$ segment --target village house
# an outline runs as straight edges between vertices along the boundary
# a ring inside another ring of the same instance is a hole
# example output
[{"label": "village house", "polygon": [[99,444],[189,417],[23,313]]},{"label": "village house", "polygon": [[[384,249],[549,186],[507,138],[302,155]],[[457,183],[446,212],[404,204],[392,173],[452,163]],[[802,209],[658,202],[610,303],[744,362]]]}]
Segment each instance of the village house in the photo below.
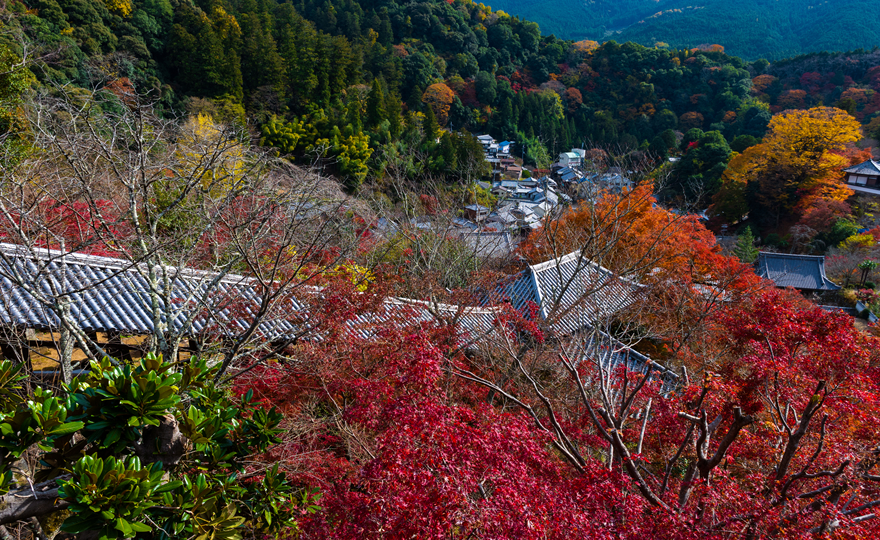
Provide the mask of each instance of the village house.
[{"label": "village house", "polygon": [[496,143],[495,139],[489,135],[476,135],[477,139],[483,147],[484,152],[488,152],[491,146]]},{"label": "village house", "polygon": [[557,160],[556,167],[580,167],[584,165],[586,154],[586,150],[577,148],[573,148],[568,152],[564,152],[560,153]]},{"label": "village house", "polygon": [[[10,244],[0,244],[7,261],[0,268],[0,322],[6,331],[0,334],[0,346],[5,357],[23,365],[28,373],[51,379],[60,377],[58,315],[8,278],[8,272],[39,269],[39,280],[51,281],[72,300],[72,317],[91,342],[123,362],[139,359],[144,355],[156,333],[150,305],[150,290],[138,267],[124,260],[46,250],[35,256]],[[511,305],[520,310],[535,305],[539,310],[532,316],[544,320],[558,336],[587,333],[595,346],[585,348],[584,354],[597,353],[607,365],[627,364],[628,368],[648,373],[653,371],[664,381],[675,379],[675,374],[590,326],[633,304],[636,285],[617,276],[576,252],[528,268],[504,279],[481,295],[480,306],[457,306],[390,296],[374,311],[343,322],[355,334],[366,338],[384,325],[456,320],[463,342],[483,339],[497,328],[498,306]],[[189,323],[178,359],[184,360],[195,354],[204,354],[203,339],[223,341],[224,329],[249,325],[249,306],[259,301],[252,279],[231,273],[222,279],[217,294],[203,299],[210,304],[191,306],[184,302],[179,311],[169,312],[171,326]],[[321,287],[303,287],[287,298],[259,324],[260,339],[285,343],[294,335],[306,340],[320,337],[307,335],[307,297],[321,294]],[[507,234],[468,234],[463,238],[490,258],[511,256],[514,240]],[[172,286],[184,297],[217,278],[210,272],[168,267],[175,275]],[[72,359],[76,370],[88,369],[86,352],[75,348]],[[190,319],[190,310],[196,310],[200,315]]]},{"label": "village house", "polygon": [[486,228],[492,230],[500,232],[515,230],[519,219],[511,213],[511,206],[503,206],[494,211],[486,218],[485,223]]},{"label": "village house", "polygon": [[619,193],[627,189],[632,189],[635,184],[633,180],[629,178],[621,168],[613,167],[604,172],[575,176],[567,175],[567,178],[572,178],[566,185],[567,190],[575,198],[581,200],[595,200],[602,192]]},{"label": "village house", "polygon": [[485,158],[487,163],[492,167],[491,180],[496,181],[503,179],[508,179],[517,180],[522,177],[523,168],[515,163],[514,159],[508,156],[499,155]]},{"label": "village house", "polygon": [[560,204],[572,202],[568,195],[560,192],[556,181],[549,177],[521,181],[501,180],[494,183],[492,193],[498,196],[502,199],[497,210],[489,215],[485,221],[485,227],[498,231],[525,232],[538,228],[546,217],[558,211]]},{"label": "village house", "polygon": [[583,162],[581,156],[574,152],[561,152],[558,157],[558,164],[562,167],[572,167],[581,166]]},{"label": "village house", "polygon": [[851,189],[857,192],[876,195],[880,195],[880,162],[872,159],[842,170],[845,174],[845,181]]},{"label": "village house", "polygon": [[478,258],[498,261],[511,258],[517,243],[516,238],[507,231],[473,231],[460,233],[459,238],[464,241]]},{"label": "village house", "polygon": [[473,204],[471,205],[465,206],[465,217],[470,221],[478,223],[484,221],[488,216],[490,212],[490,209],[484,206],[477,204]]}]

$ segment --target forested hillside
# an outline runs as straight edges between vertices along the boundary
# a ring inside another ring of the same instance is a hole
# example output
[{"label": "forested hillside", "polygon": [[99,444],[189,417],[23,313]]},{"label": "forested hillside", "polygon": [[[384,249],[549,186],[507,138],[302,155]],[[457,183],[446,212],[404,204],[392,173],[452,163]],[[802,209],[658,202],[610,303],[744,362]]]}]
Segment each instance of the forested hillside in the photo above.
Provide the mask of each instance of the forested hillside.
[{"label": "forested hillside", "polygon": [[576,2],[565,0],[497,0],[490,3],[492,7],[539,23],[543,31],[565,39],[585,39],[600,40],[608,34],[625,29],[669,6],[675,4],[678,0],[624,0],[619,2],[612,0],[592,0],[584,2]]},{"label": "forested hillside", "polygon": [[660,196],[669,200],[695,197],[704,209],[720,188],[722,176],[733,154],[759,143],[774,112],[833,105],[855,115],[869,135],[880,134],[880,57],[876,52],[816,53],[770,64],[765,59],[750,63],[724,53],[719,44],[683,49],[589,41],[566,41],[542,34],[536,24],[467,0],[414,2],[339,0],[293,4],[275,0],[180,3],[157,0],[107,2],[81,0],[20,0],[8,6],[4,32],[4,62],[13,67],[24,56],[29,70],[13,70],[6,80],[5,128],[15,133],[16,99],[27,87],[48,89],[65,84],[126,94],[136,92],[162,115],[201,115],[216,123],[237,126],[253,140],[301,164],[316,163],[345,182],[351,192],[369,179],[381,183],[392,177],[417,182],[440,180],[457,190],[487,173],[481,146],[468,133],[487,132],[499,140],[509,140],[526,165],[547,169],[559,152],[575,147],[609,149],[614,159],[626,156],[658,160],[670,154],[685,153],[680,163],[661,172],[670,179]]},{"label": "forested hillside", "polygon": [[693,47],[703,43],[720,43],[729,53],[751,60],[759,58],[780,59],[810,52],[867,49],[880,45],[880,32],[875,25],[866,22],[865,15],[876,11],[876,3],[863,0],[800,2],[793,0],[750,0],[735,2],[720,0],[702,0],[698,2],[679,0],[663,0],[656,2],[629,0],[619,2],[555,0],[536,2],[517,0],[496,0],[492,7],[539,22],[544,31],[563,38],[574,39],[633,41],[647,45],[661,42],[673,47]]},{"label": "forested hillside", "polygon": [[17,15],[8,25],[23,28],[23,38],[47,56],[32,68],[38,80],[89,86],[132,85],[140,92],[151,91],[165,111],[207,111],[231,121],[249,119],[264,127],[265,142],[291,155],[312,159],[317,150],[337,163],[337,172],[355,185],[371,174],[381,176],[389,158],[406,148],[430,152],[429,168],[434,175],[453,177],[470,161],[465,139],[426,137],[416,133],[423,123],[431,134],[440,128],[489,132],[497,138],[514,140],[527,150],[526,163],[546,166],[556,152],[588,143],[643,150],[665,130],[696,127],[723,130],[729,138],[744,132],[760,137],[770,116],[749,95],[751,74],[745,62],[718,52],[662,50],[631,44],[572,43],[541,34],[537,25],[464,0],[408,3],[341,0],[327,3],[230,2],[172,3],[161,0],[109,4],[87,0],[35,0],[33,5],[17,2],[8,7]]}]

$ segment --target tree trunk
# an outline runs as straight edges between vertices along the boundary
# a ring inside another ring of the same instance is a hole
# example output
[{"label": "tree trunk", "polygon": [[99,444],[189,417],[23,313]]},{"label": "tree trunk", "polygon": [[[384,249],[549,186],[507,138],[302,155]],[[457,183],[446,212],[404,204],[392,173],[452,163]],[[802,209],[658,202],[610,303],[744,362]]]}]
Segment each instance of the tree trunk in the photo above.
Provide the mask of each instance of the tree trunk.
[{"label": "tree trunk", "polygon": [[0,498],[0,525],[11,523],[49,514],[65,508],[69,505],[66,501],[58,499],[58,488],[48,489],[44,491],[36,491],[35,497],[33,489],[29,486],[16,491],[11,491]]},{"label": "tree trunk", "polygon": [[63,296],[59,301],[61,316],[59,350],[59,359],[61,367],[63,381],[66,385],[71,383],[73,370],[72,363],[72,359],[75,339],[66,322],[70,320],[70,313],[71,311],[69,299]]}]

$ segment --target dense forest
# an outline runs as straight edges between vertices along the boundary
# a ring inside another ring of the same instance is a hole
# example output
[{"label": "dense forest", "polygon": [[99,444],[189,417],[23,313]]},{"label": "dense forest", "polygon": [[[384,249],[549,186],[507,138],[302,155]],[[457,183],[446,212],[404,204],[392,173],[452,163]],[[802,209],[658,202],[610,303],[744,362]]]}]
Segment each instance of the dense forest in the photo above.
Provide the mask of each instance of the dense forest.
[{"label": "dense forest", "polygon": [[[818,53],[768,65],[766,61],[744,62],[716,45],[677,50],[611,42],[563,41],[542,33],[536,24],[465,0],[410,3],[351,1],[332,3],[237,2],[193,4],[160,1],[107,3],[41,0],[32,4],[9,3],[4,35],[9,63],[27,48],[35,78],[44,83],[136,89],[149,94],[161,111],[210,114],[225,122],[250,123],[264,143],[305,161],[323,158],[353,187],[368,177],[382,177],[397,157],[412,151],[431,154],[425,171],[441,178],[472,176],[479,148],[453,132],[488,132],[498,139],[515,141],[527,164],[545,168],[558,152],[581,146],[617,147],[623,152],[649,149],[659,156],[679,145],[669,134],[694,129],[720,132],[730,145],[741,135],[760,140],[772,113],[786,109],[838,104],[868,125],[878,113],[876,53]],[[743,138],[735,150],[754,139]]]},{"label": "dense forest", "polygon": [[[301,164],[315,163],[344,181],[351,193],[367,180],[386,181],[389,177],[442,181],[459,190],[487,173],[481,147],[468,133],[486,132],[499,140],[515,141],[514,150],[527,166],[546,170],[559,152],[575,147],[606,149],[613,159],[651,160],[658,165],[667,155],[682,155],[680,163],[659,168],[660,198],[672,204],[691,205],[735,225],[741,219],[729,210],[743,205],[716,202],[730,159],[761,142],[775,113],[833,105],[857,118],[867,136],[880,136],[880,56],[877,52],[813,53],[771,63],[764,59],[748,62],[726,53],[719,43],[684,49],[628,43],[561,40],[541,32],[537,24],[468,0],[412,2],[339,0],[293,4],[273,0],[188,3],[159,0],[108,3],[83,0],[36,0],[9,3],[3,29],[2,61],[13,68],[23,57],[29,70],[9,70],[4,81],[4,130],[16,132],[16,100],[26,88],[55,88],[66,84],[124,94],[136,91],[162,115],[192,114],[233,126],[253,141]],[[762,221],[761,233],[786,233],[794,214],[786,220]],[[849,152],[848,160],[864,158],[866,154]]]},{"label": "dense forest", "polygon": [[761,58],[780,59],[810,52],[870,49],[880,44],[880,34],[873,26],[864,24],[864,15],[877,8],[872,2],[861,0],[811,2],[751,0],[733,3],[720,0],[703,0],[699,2],[676,0],[644,1],[640,0],[579,2],[563,0],[548,0],[537,2],[518,0],[499,0],[492,3],[494,8],[538,22],[545,31],[566,39],[578,39],[632,41],[646,45],[662,44],[673,47],[692,47],[702,43],[720,43],[729,53],[751,60]]},{"label": "dense forest", "polygon": [[[565,41],[543,33],[536,24],[467,0],[403,3],[391,1],[279,2],[228,1],[191,4],[160,1],[106,3],[90,1],[40,0],[32,5],[19,1],[6,6],[1,60],[10,67],[25,57],[29,70],[11,70],[4,80],[4,129],[14,134],[19,122],[16,100],[26,88],[51,88],[66,84],[143,96],[160,115],[198,115],[233,126],[255,143],[270,147],[300,164],[315,164],[344,181],[351,193],[369,179],[387,191],[388,178],[405,178],[417,184],[437,180],[471,200],[491,200],[468,186],[487,172],[480,145],[468,134],[481,132],[515,143],[514,150],[527,166],[546,170],[559,152],[575,147],[604,149],[614,160],[658,163],[669,154],[682,160],[657,169],[661,200],[710,212],[717,230],[721,223],[736,224],[750,212],[755,233],[786,235],[801,215],[766,221],[754,196],[721,194],[729,161],[762,141],[774,113],[832,105],[855,116],[868,136],[880,136],[880,56],[877,52],[813,53],[771,63],[763,59],[749,62],[728,54],[717,43],[686,49],[648,47],[630,42]],[[831,224],[811,228],[818,236],[827,233]],[[847,162],[868,155],[849,151]]]},{"label": "dense forest", "polygon": [[25,38],[47,54],[33,70],[39,80],[90,85],[120,84],[151,92],[166,111],[208,109],[228,120],[251,119],[266,128],[266,142],[292,155],[305,156],[321,148],[326,156],[338,158],[339,172],[356,183],[368,174],[383,170],[395,145],[408,147],[443,146],[431,165],[436,174],[453,176],[468,149],[459,149],[453,138],[426,139],[413,131],[424,123],[455,130],[482,131],[520,143],[528,163],[545,166],[556,152],[587,144],[645,148],[663,131],[694,127],[723,130],[728,138],[744,132],[760,138],[769,116],[749,96],[751,74],[743,61],[714,51],[672,51],[611,42],[597,48],[589,42],[572,43],[541,34],[537,25],[466,1],[400,4],[395,2],[279,3],[232,2],[197,5],[154,2],[113,5],[85,1],[69,5],[43,0],[31,6],[16,2],[8,7],[17,15],[8,25],[21,28]]}]

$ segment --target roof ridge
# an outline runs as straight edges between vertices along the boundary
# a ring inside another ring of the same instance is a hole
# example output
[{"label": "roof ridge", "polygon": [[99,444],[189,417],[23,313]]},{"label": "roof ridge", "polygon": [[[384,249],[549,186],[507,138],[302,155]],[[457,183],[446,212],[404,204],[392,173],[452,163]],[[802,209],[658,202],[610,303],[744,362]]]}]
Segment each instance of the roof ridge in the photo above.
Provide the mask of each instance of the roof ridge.
[{"label": "roof ridge", "polygon": [[[532,265],[529,265],[529,269],[535,272],[539,272],[551,267],[560,265],[582,256],[581,250],[577,250],[553,259]],[[602,269],[602,267],[590,261],[586,261],[590,264],[592,264]]]},{"label": "roof ridge", "polygon": [[0,242],[0,251],[9,255],[32,258],[36,257],[42,260],[50,261],[56,259],[70,259],[66,262],[83,263],[99,263],[107,267],[116,268],[134,267],[134,263],[128,263],[123,259],[83,253],[71,252],[66,252],[56,249],[40,247],[36,247],[30,248],[22,245],[10,243]]},{"label": "roof ridge", "polygon": [[861,163],[851,165],[842,170],[845,172],[851,172],[852,169],[858,169],[869,164],[874,167],[876,171],[880,172],[880,161],[871,158]]},{"label": "roof ridge", "polygon": [[424,300],[396,296],[385,298],[382,302],[393,305],[418,305],[428,307],[435,307],[440,310],[449,311],[453,311],[472,314],[476,313],[485,314],[498,314],[501,310],[499,306],[486,307],[449,304],[437,302],[430,300]]},{"label": "roof ridge", "polygon": [[[138,270],[147,266],[146,262],[133,262],[129,260],[77,252],[64,252],[57,249],[38,247],[30,248],[22,245],[0,242],[0,251],[8,255],[52,262],[56,261],[85,266],[93,266],[122,271]],[[216,278],[221,272],[168,265],[158,265],[162,268],[174,271],[175,277],[188,278]],[[228,272],[221,277],[220,282],[236,284],[257,281],[253,278]]]},{"label": "roof ridge", "polygon": [[823,255],[818,255],[796,254],[791,254],[772,252],[759,251],[759,255],[792,258],[797,258],[810,260],[815,259],[823,259],[826,257]]}]

